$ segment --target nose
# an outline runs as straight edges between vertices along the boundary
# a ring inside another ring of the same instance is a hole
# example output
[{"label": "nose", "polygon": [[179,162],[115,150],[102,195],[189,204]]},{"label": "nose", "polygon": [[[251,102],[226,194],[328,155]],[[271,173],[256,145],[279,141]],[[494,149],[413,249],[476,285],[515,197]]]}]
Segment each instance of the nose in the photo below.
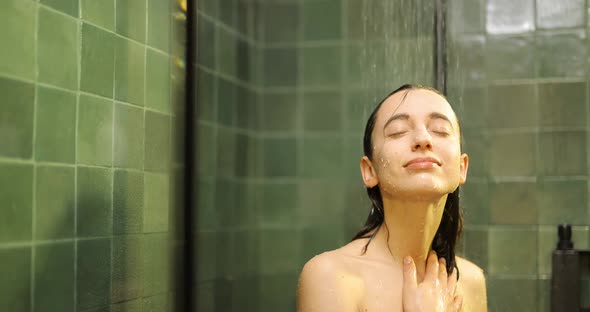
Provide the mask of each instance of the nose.
[{"label": "nose", "polygon": [[432,138],[430,134],[425,127],[419,127],[419,129],[416,129],[414,139],[413,148],[412,146],[412,151],[425,150],[432,150]]}]

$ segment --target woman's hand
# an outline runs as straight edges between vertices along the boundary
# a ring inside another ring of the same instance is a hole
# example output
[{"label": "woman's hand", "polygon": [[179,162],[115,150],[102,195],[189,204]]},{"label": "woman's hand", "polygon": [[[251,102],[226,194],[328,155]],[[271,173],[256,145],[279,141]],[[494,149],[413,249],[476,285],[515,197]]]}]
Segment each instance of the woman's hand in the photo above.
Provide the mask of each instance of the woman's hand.
[{"label": "woman's hand", "polygon": [[446,271],[446,262],[444,258],[437,260],[437,254],[433,251],[428,256],[424,280],[420,283],[417,282],[416,269],[413,259],[409,256],[404,259],[403,280],[404,278],[402,299],[404,312],[456,312],[460,310],[462,305],[462,297],[459,295],[455,296],[456,282],[457,274],[455,268],[449,277]]}]

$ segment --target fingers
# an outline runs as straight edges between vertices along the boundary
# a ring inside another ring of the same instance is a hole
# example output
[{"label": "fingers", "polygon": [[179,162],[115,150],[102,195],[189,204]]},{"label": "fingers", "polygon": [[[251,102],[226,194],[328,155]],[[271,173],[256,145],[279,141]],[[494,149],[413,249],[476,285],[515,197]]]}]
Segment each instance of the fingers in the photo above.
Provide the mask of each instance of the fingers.
[{"label": "fingers", "polygon": [[405,293],[406,289],[410,291],[414,290],[417,286],[417,282],[416,269],[415,264],[413,260],[410,256],[408,256],[404,258],[403,280],[404,287],[403,288]]},{"label": "fingers", "polygon": [[457,312],[461,310],[463,301],[462,296],[459,295],[454,298],[453,307],[454,305],[454,311],[458,311]]},{"label": "fingers", "polygon": [[457,269],[455,268],[454,267],[451,274],[448,278],[447,284],[447,288],[450,294],[454,294],[456,288],[457,282]]},{"label": "fingers", "polygon": [[437,252],[431,251],[427,259],[426,272],[425,277],[424,279],[429,281],[434,282],[437,280],[439,273],[439,265],[436,253]]},{"label": "fingers", "polygon": [[439,261],[439,271],[438,278],[440,283],[444,285],[448,283],[448,277],[446,269],[446,262],[445,258],[440,258]]}]

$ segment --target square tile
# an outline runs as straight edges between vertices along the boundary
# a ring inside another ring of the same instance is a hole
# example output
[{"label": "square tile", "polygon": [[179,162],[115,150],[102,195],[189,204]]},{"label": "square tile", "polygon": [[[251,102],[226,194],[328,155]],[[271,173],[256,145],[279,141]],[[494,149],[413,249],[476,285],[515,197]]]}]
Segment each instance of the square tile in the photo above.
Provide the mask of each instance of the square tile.
[{"label": "square tile", "polygon": [[485,225],[489,224],[490,218],[490,193],[488,189],[488,181],[469,181],[469,178],[466,183],[461,188],[461,205],[464,215],[465,223],[470,225],[474,224]]},{"label": "square tile", "polygon": [[260,231],[259,241],[260,251],[259,258],[260,274],[272,274],[292,272],[298,269],[296,259],[298,259],[300,251],[300,243],[301,239],[298,230],[290,229],[265,229]]},{"label": "square tile", "polygon": [[256,74],[259,67],[257,66],[258,62],[257,58],[259,53],[257,53],[259,50],[254,44],[245,40],[241,38],[237,38],[236,47],[235,65],[236,69],[235,70],[237,78],[242,81],[252,83],[256,82]]},{"label": "square tile", "polygon": [[[145,55],[146,51],[144,46],[128,39],[117,37],[115,41],[115,99],[140,106],[144,106],[144,78],[146,74],[146,59]],[[149,84],[148,87],[154,87]],[[167,79],[166,75],[163,79]]]},{"label": "square tile", "polygon": [[237,85],[227,80],[218,77],[217,82],[217,106],[218,104],[217,113],[217,121],[222,125],[227,126],[231,126],[235,125],[237,117],[236,114],[236,106],[238,105],[237,92]]},{"label": "square tile", "polygon": [[305,92],[303,96],[303,112],[304,132],[310,132],[319,131],[340,132],[342,129],[342,124],[343,116],[342,111],[343,101],[341,93],[337,91],[323,91],[321,92]]},{"label": "square tile", "polygon": [[0,123],[5,130],[0,132],[0,141],[4,143],[0,147],[0,155],[8,157],[28,158],[32,158],[33,136],[34,104],[35,87],[31,84],[5,78],[0,78],[0,94],[2,94],[4,99],[0,105]]},{"label": "square tile", "polygon": [[144,235],[143,262],[144,267],[143,290],[143,296],[146,297],[162,293],[170,289],[170,283],[172,270],[170,257],[171,257],[170,243],[165,235],[161,234],[150,234]]},{"label": "square tile", "polygon": [[303,152],[302,169],[301,176],[310,178],[312,177],[335,178],[342,176],[342,157],[343,143],[340,137],[329,136],[331,137],[307,137],[303,138]]},{"label": "square tile", "polygon": [[115,0],[106,0],[102,1],[88,0],[80,0],[81,11],[82,19],[107,29],[113,31],[115,30]]},{"label": "square tile", "polygon": [[[291,183],[268,183],[261,186],[262,194],[260,204],[261,209],[258,218],[262,224],[289,225],[292,221],[298,206],[298,188],[297,184]],[[277,205],[280,201],[283,204]]]},{"label": "square tile", "polygon": [[536,312],[538,296],[537,295],[537,280],[534,278],[490,278],[487,283],[488,285],[488,306],[490,307],[490,311],[519,311]]},{"label": "square tile", "polygon": [[76,94],[50,88],[38,87],[37,94],[36,130],[35,157],[36,160],[68,163],[75,163],[76,98]]},{"label": "square tile", "polygon": [[154,109],[159,111],[168,113],[171,111],[170,102],[170,60],[168,56],[150,49],[147,50],[146,69],[146,107]]},{"label": "square tile", "polygon": [[144,233],[163,232],[167,232],[169,228],[170,200],[170,183],[168,175],[160,174],[150,174],[146,173],[145,178],[144,191],[145,205],[143,213],[143,229]]},{"label": "square tile", "polygon": [[38,33],[37,37],[38,43],[37,52],[38,74],[38,81],[74,90],[78,89],[78,25],[76,20],[48,10],[42,7],[39,10]]},{"label": "square tile", "polygon": [[[497,103],[491,103],[488,99],[488,88],[484,87],[466,86],[459,96],[461,106],[464,113],[464,117],[460,119],[461,123],[460,127],[471,128],[483,128],[488,126],[487,116],[491,113],[491,105],[497,105]],[[503,116],[504,119],[509,116]],[[460,104],[458,102],[454,105]]]},{"label": "square tile", "polygon": [[219,67],[218,70],[223,74],[233,77],[237,75],[237,66],[236,62],[238,57],[244,57],[244,55],[237,55],[237,38],[233,32],[230,32],[222,28],[217,31],[217,63]]},{"label": "square tile", "polygon": [[251,136],[238,134],[236,138],[235,153],[235,176],[240,177],[247,177],[258,176],[260,165],[260,139],[253,135]]},{"label": "square tile", "polygon": [[[239,86],[237,88],[237,101],[238,101],[236,110],[237,118],[237,127],[250,130],[257,130],[261,127],[261,123],[264,119],[259,116],[266,111],[260,107],[264,104],[260,102],[261,96],[259,96],[257,91],[247,87]],[[285,105],[285,109],[287,109],[287,105]]]},{"label": "square tile", "polygon": [[[451,76],[454,73],[460,81],[480,81],[486,79],[487,75],[487,71],[485,67],[486,61],[486,52],[487,48],[486,43],[486,38],[482,35],[471,35],[469,36],[464,36],[453,42],[449,46],[449,57],[448,64],[458,64],[456,65],[450,65],[450,72]],[[453,66],[457,67],[453,70]]]},{"label": "square tile", "polygon": [[587,170],[586,131],[569,131],[567,132],[545,132],[539,134],[540,160],[539,168],[540,174],[547,176],[567,176],[576,175],[581,176],[587,174]]},{"label": "square tile", "polygon": [[144,163],[144,114],[143,110],[123,104],[115,103],[114,136],[114,157],[113,162],[116,167],[121,167],[139,169],[143,169]]},{"label": "square tile", "polygon": [[262,71],[263,73],[263,85],[269,87],[295,87],[298,81],[298,59],[297,54],[299,51],[294,48],[267,48],[262,51],[263,57]]},{"label": "square tile", "polygon": [[296,294],[297,280],[297,274],[293,272],[285,272],[287,273],[270,274],[266,274],[259,277],[258,298],[258,302],[265,304],[257,311],[263,312],[278,311],[291,311],[296,310],[296,305],[295,298],[284,296],[281,294],[285,293]]},{"label": "square tile", "polygon": [[489,192],[490,196],[490,218],[492,223],[497,224],[530,224],[532,225],[537,223],[537,204],[537,191],[535,183],[531,182],[504,182],[500,183],[491,183]]},{"label": "square tile", "polygon": [[113,233],[119,234],[143,233],[143,218],[144,196],[144,177],[143,173],[123,170],[114,170],[113,200]]},{"label": "square tile", "polygon": [[107,305],[111,302],[110,292],[111,276],[111,239],[106,238],[104,239],[80,240],[77,243],[77,305],[77,310],[80,310]]},{"label": "square tile", "polygon": [[555,3],[549,0],[537,0],[536,10],[537,20],[537,24],[539,28],[547,29],[583,27],[585,23],[584,18],[585,2],[582,0],[569,0],[561,2],[557,7]]},{"label": "square tile", "polygon": [[16,248],[14,249],[0,249],[0,260],[3,264],[0,268],[0,276],[2,276],[3,282],[0,286],[0,306],[10,311],[19,312],[31,312],[31,248]]},{"label": "square tile", "polygon": [[473,130],[469,131],[463,131],[461,139],[462,143],[462,152],[469,154],[469,160],[468,177],[488,177],[489,173],[490,151],[491,151],[490,142],[490,135],[484,131]]},{"label": "square tile", "polygon": [[196,109],[197,118],[200,120],[209,121],[216,121],[218,102],[216,101],[217,87],[217,82],[222,79],[218,79],[211,74],[204,71],[199,71],[197,80],[196,95],[195,95],[198,105]]},{"label": "square tile", "polygon": [[72,241],[65,243],[60,243],[41,245],[35,246],[35,263],[34,272],[35,276],[34,297],[35,307],[34,311],[74,311],[74,298],[72,295],[74,292],[75,267],[74,246]]},{"label": "square tile", "polygon": [[9,0],[11,1],[3,1],[0,5],[0,28],[2,31],[0,34],[0,41],[6,43],[0,51],[0,73],[11,75],[31,80],[35,78],[35,56],[36,26],[37,4],[30,1]]},{"label": "square tile", "polygon": [[[493,176],[534,176],[536,173],[536,133],[511,133],[509,134],[499,133],[497,134],[492,134],[490,138],[490,164],[489,173]],[[506,151],[516,151],[517,150],[520,152],[507,158]]]},{"label": "square tile", "polygon": [[527,229],[499,227],[493,227],[489,229],[488,252],[488,265],[489,273],[493,275],[500,274],[536,274],[537,262],[536,254],[537,248],[537,234],[536,229]]},{"label": "square tile", "polygon": [[516,2],[512,2],[508,0],[491,0],[487,2],[486,29],[488,33],[496,34],[520,33],[533,31],[535,29],[534,14],[534,0],[529,0]]},{"label": "square tile", "polygon": [[171,28],[171,2],[167,1],[153,0],[148,0],[148,16],[147,43],[151,46],[164,51],[169,51]]},{"label": "square tile", "polygon": [[553,33],[538,33],[536,36],[536,49],[537,53],[536,58],[537,77],[541,78],[556,77],[584,77],[587,58],[587,49],[586,36],[584,30],[570,30],[572,31]]},{"label": "square tile", "polygon": [[485,1],[481,0],[461,0],[449,3],[449,29],[451,34],[472,33],[483,33],[485,30],[485,16],[486,10],[485,5]]},{"label": "square tile", "polygon": [[343,194],[344,184],[334,181],[320,181],[306,180],[299,185],[299,204],[297,213],[298,217],[298,224],[305,224],[310,226],[314,225],[337,226],[342,224],[345,216],[343,209],[346,205],[345,200],[347,197]]},{"label": "square tile", "polygon": [[586,181],[559,181],[543,180],[538,183],[539,203],[539,224],[563,224],[565,223],[579,225],[587,225],[590,219],[590,216],[587,208],[588,204],[588,186]]},{"label": "square tile", "polygon": [[211,146],[217,146],[221,149],[222,145],[216,143],[217,132],[216,128],[208,125],[199,124],[198,127],[197,153],[198,155],[197,168],[201,176],[214,176],[217,170],[217,165],[216,148],[211,148]]},{"label": "square tile", "polygon": [[107,32],[89,24],[83,23],[82,28],[81,69],[80,86],[80,90],[111,98],[113,97],[113,83],[114,61],[115,39],[114,34]]},{"label": "square tile", "polygon": [[328,0],[310,1],[303,1],[302,14],[303,14],[302,18],[304,29],[304,33],[303,34],[304,40],[336,40],[342,38],[342,1],[338,0]]},{"label": "square tile", "polygon": [[79,5],[79,0],[40,0],[41,4],[46,5],[64,13],[70,15],[74,17],[78,17]]},{"label": "square tile", "polygon": [[142,240],[141,236],[117,236],[113,238],[112,265],[112,276],[111,297],[113,303],[135,299],[142,296],[143,271],[142,244]]},{"label": "square tile", "polygon": [[307,47],[302,49],[304,63],[303,66],[303,83],[305,87],[332,86],[339,86],[342,79],[341,64],[341,48],[338,46],[326,46],[324,47]]},{"label": "square tile", "polygon": [[26,164],[19,164],[1,163],[0,168],[0,202],[5,203],[0,206],[0,215],[4,216],[0,220],[0,243],[9,242],[27,241],[31,240],[32,230],[33,166]]},{"label": "square tile", "polygon": [[269,138],[263,140],[263,153],[262,157],[263,161],[263,174],[267,177],[276,177],[280,176],[285,177],[289,176],[293,177],[297,175],[297,143],[295,138]]},{"label": "square tile", "polygon": [[586,83],[575,83],[547,83],[539,84],[539,122],[541,126],[572,127],[585,127],[587,123],[586,118]]},{"label": "square tile", "polygon": [[265,131],[275,131],[294,132],[297,128],[297,123],[299,119],[298,112],[297,94],[294,92],[283,92],[279,93],[265,92],[262,96],[263,100],[260,106],[260,111],[261,115],[260,122],[260,130]]},{"label": "square tile", "polygon": [[[197,47],[199,58],[198,56],[197,63],[210,69],[215,70],[216,68],[216,61],[217,55],[216,51],[217,43],[217,34],[218,30],[216,26],[209,19],[203,18],[198,18],[198,34],[200,43]],[[203,1],[198,2],[202,3]]]},{"label": "square tile", "polygon": [[259,8],[261,16],[259,18],[262,26],[265,42],[289,42],[293,43],[297,41],[299,25],[301,19],[300,14],[300,8],[301,4],[297,2],[265,2],[260,4],[260,8]]},{"label": "square tile", "polygon": [[[493,85],[489,86],[488,99],[488,124],[490,128],[507,128],[530,127],[534,127],[538,125],[539,104],[535,97],[536,90],[536,86],[532,84],[512,84],[510,85]],[[543,99],[539,98],[540,102]]]},{"label": "square tile", "polygon": [[112,200],[111,198],[113,187],[112,183],[113,179],[112,171],[109,169],[86,167],[79,166],[77,169],[77,235],[81,237],[107,236],[112,234],[112,225],[113,219]]},{"label": "square tile", "polygon": [[486,59],[488,75],[491,79],[512,79],[535,78],[535,61],[534,54],[535,48],[533,35],[522,35],[520,36],[488,36],[486,44]]},{"label": "square tile", "polygon": [[170,153],[171,147],[170,143],[171,135],[171,130],[170,117],[162,114],[146,111],[145,116],[145,156],[144,169],[150,171],[166,171],[170,166]]},{"label": "square tile", "polygon": [[231,227],[235,226],[237,204],[239,196],[237,189],[237,182],[233,181],[226,177],[216,178],[215,185],[214,202],[213,206],[215,210],[213,220],[218,221],[218,229]]},{"label": "square tile", "polygon": [[488,258],[488,231],[484,229],[466,229],[462,235],[462,239],[464,243],[464,253],[466,258],[477,265],[485,271],[487,266]]},{"label": "square tile", "polygon": [[124,36],[142,43],[145,42],[146,32],[146,12],[147,0],[116,0],[116,32]]},{"label": "square tile", "polygon": [[70,167],[52,166],[37,166],[36,170],[35,219],[35,239],[47,239],[70,238],[74,236],[75,196],[75,173],[74,168]]},{"label": "square tile", "polygon": [[110,166],[112,163],[113,119],[113,101],[89,95],[80,94],[78,110],[77,162],[83,164],[105,166]]}]

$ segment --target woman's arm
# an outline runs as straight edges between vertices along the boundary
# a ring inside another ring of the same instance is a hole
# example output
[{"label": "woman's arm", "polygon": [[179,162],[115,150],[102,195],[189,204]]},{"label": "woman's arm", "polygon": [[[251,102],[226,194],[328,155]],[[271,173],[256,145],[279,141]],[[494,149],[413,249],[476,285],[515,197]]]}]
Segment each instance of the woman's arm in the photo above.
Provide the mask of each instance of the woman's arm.
[{"label": "woman's arm", "polygon": [[309,261],[305,265],[300,276],[297,291],[297,312],[357,312],[356,296],[352,292],[351,281],[348,275],[340,269],[336,261],[326,254],[322,254],[313,258]]}]

